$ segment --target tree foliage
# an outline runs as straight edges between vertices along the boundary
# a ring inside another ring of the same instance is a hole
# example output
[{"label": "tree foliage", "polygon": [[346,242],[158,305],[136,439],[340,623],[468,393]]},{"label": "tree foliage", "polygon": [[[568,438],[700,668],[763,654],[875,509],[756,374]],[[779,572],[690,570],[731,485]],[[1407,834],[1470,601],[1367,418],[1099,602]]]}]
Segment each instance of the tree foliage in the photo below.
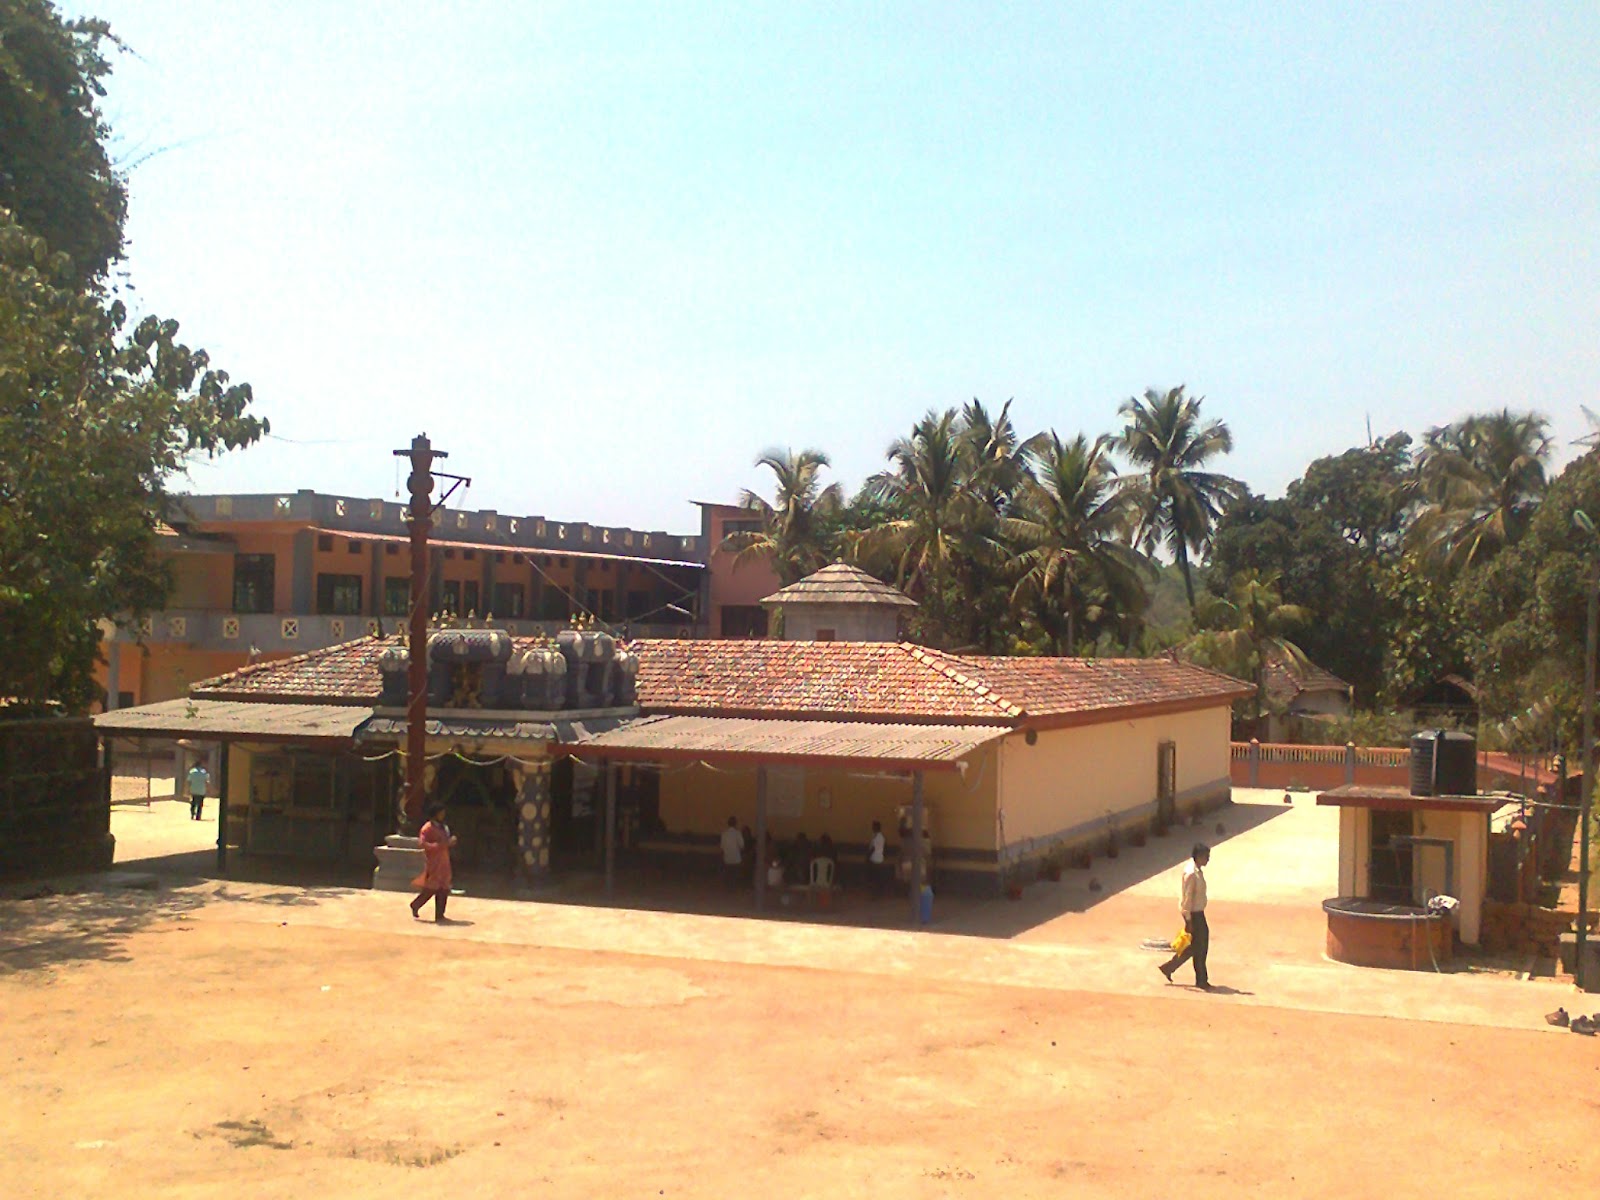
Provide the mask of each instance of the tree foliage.
[{"label": "tree foliage", "polygon": [[1213,598],[1201,618],[1209,625],[1190,640],[1181,652],[1188,659],[1253,681],[1257,687],[1252,710],[1246,715],[1257,721],[1268,711],[1266,684],[1267,670],[1274,656],[1284,661],[1292,669],[1305,669],[1309,663],[1304,651],[1289,635],[1312,620],[1310,609],[1284,602],[1275,576],[1248,569],[1231,578],[1226,598]]},{"label": "tree foliage", "polygon": [[1418,466],[1417,492],[1424,505],[1412,528],[1412,541],[1421,557],[1453,573],[1473,568],[1521,538],[1546,489],[1545,467],[1551,448],[1544,416],[1505,410],[1475,415],[1428,432]]},{"label": "tree foliage", "polygon": [[212,366],[206,353],[179,342],[177,322],[148,315],[136,320],[103,286],[103,276],[122,248],[123,191],[104,150],[105,128],[96,104],[107,65],[100,51],[110,34],[101,22],[63,22],[54,9],[35,0],[0,0],[0,194],[9,204],[0,208],[0,444],[7,448],[0,460],[0,695],[26,704],[57,703],[83,709],[94,697],[93,673],[101,621],[135,616],[163,604],[169,586],[154,549],[168,481],[192,456],[248,446],[266,431],[267,423],[247,413],[252,391]]},{"label": "tree foliage", "polygon": [[1035,616],[1056,653],[1076,654],[1080,618],[1091,619],[1114,612],[1123,619],[1140,617],[1148,603],[1142,558],[1127,544],[1134,518],[1126,491],[1116,488],[1115,469],[1109,459],[1109,439],[1103,437],[1092,443],[1081,433],[1066,444],[1052,431],[1039,448],[1037,469],[1020,483],[1015,515],[1003,521],[1003,534],[1015,550],[1012,601]]},{"label": "tree foliage", "polygon": [[105,146],[109,132],[98,107],[110,69],[103,47],[115,43],[105,22],[91,19],[64,20],[48,0],[0,0],[0,208],[10,209],[18,223],[43,238],[52,250],[70,256],[69,274],[81,286],[103,277],[111,263],[121,256],[127,203],[125,184],[114,169]]},{"label": "tree foliage", "polygon": [[741,494],[741,505],[760,517],[761,529],[728,534],[721,547],[736,554],[735,564],[755,558],[767,560],[786,586],[832,562],[836,546],[835,525],[844,500],[838,483],[822,484],[820,473],[830,465],[827,455],[813,448],[800,451],[769,449],[756,459],[756,465],[770,470],[774,478],[774,499],[770,501],[748,489]]},{"label": "tree foliage", "polygon": [[1203,555],[1226,508],[1246,491],[1237,480],[1203,469],[1212,460],[1232,450],[1232,436],[1225,422],[1201,420],[1200,408],[1204,398],[1185,396],[1182,385],[1164,392],[1149,388],[1143,398],[1130,398],[1118,409],[1127,422],[1116,443],[1137,472],[1127,477],[1125,486],[1140,515],[1135,542],[1148,551],[1160,548],[1171,554],[1182,572],[1191,608],[1196,601],[1190,560]]}]

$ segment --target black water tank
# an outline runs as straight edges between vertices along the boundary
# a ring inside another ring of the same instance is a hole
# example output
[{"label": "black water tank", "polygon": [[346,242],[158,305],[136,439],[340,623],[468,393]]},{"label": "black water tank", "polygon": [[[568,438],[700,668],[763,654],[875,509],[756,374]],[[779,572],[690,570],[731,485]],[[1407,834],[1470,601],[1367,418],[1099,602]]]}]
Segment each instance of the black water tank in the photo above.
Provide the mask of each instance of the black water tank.
[{"label": "black water tank", "polygon": [[1410,741],[1410,790],[1413,795],[1423,796],[1442,795],[1477,795],[1477,765],[1475,740],[1470,734],[1436,730],[1415,734]]}]

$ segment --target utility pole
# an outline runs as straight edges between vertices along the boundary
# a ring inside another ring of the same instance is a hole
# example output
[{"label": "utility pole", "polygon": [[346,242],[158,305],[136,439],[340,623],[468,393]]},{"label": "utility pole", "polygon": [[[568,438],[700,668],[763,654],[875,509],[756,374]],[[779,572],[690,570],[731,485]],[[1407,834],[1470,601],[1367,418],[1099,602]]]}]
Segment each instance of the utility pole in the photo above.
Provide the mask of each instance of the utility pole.
[{"label": "utility pole", "polygon": [[1590,582],[1587,605],[1586,651],[1583,714],[1584,767],[1579,826],[1580,849],[1579,889],[1574,970],[1576,986],[1586,991],[1591,981],[1587,977],[1586,940],[1590,867],[1590,835],[1595,769],[1594,738],[1594,716],[1596,675],[1597,629],[1600,625],[1600,575]]},{"label": "utility pole", "polygon": [[1595,768],[1594,737],[1597,637],[1600,633],[1600,536],[1588,515],[1581,509],[1574,512],[1573,523],[1590,538],[1595,560],[1588,583],[1585,668],[1582,719],[1582,761],[1583,773],[1579,827],[1580,849],[1579,888],[1574,970],[1574,981],[1579,990],[1585,990],[1588,983],[1586,967],[1588,894],[1590,870],[1589,839]]},{"label": "utility pole", "polygon": [[[407,481],[410,498],[407,519],[410,524],[410,579],[409,652],[404,816],[413,829],[419,826],[424,806],[426,741],[429,562],[429,537],[432,527],[434,475],[431,468],[435,459],[448,458],[447,452],[434,449],[425,433],[413,438],[409,448],[393,450],[394,456],[408,458],[412,469]],[[443,477],[456,481],[439,501],[441,506],[461,484],[471,485],[468,478],[440,473]]]}]

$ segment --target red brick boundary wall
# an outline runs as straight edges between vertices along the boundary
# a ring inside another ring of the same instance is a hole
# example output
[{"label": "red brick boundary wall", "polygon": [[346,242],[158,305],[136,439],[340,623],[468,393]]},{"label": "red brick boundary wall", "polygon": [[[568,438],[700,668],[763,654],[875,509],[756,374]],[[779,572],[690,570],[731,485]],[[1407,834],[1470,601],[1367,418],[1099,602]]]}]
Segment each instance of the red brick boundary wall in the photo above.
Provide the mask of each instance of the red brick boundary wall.
[{"label": "red brick boundary wall", "polygon": [[[1323,791],[1354,783],[1366,786],[1407,786],[1409,782],[1409,750],[1405,748],[1282,744],[1278,743],[1236,742],[1231,744],[1231,782],[1235,787],[1294,788]],[[1479,790],[1533,793],[1541,784],[1554,788],[1559,778],[1546,762],[1531,760],[1527,762],[1499,753],[1481,752],[1478,756]]]}]

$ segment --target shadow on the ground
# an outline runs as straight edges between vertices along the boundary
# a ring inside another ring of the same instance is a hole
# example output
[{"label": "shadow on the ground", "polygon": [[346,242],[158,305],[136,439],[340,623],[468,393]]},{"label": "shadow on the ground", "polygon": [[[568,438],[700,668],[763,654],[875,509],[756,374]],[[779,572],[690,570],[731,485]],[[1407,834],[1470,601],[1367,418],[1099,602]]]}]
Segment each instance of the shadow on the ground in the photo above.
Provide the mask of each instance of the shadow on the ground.
[{"label": "shadow on the ground", "polygon": [[372,866],[252,856],[230,852],[225,871],[219,871],[215,847],[119,862],[119,868],[155,874],[174,884],[191,884],[211,880],[274,884],[297,887],[367,888],[371,885]]},{"label": "shadow on the ground", "polygon": [[130,935],[193,911],[207,901],[198,893],[123,888],[90,884],[79,890],[0,902],[0,979],[79,962],[126,962],[124,943]]},{"label": "shadow on the ground", "polygon": [[[749,889],[730,890],[706,870],[670,871],[659,866],[623,861],[618,863],[614,896],[606,897],[601,872],[590,870],[563,870],[534,893],[498,878],[457,872],[457,886],[470,898],[527,898],[555,904],[901,930],[913,926],[909,898],[903,892],[884,898],[850,886],[834,894],[827,907],[819,907],[802,892],[769,893],[766,911],[757,911]],[[1067,871],[1060,882],[1041,881],[1026,888],[1020,901],[940,894],[935,876],[934,931],[1007,940],[1068,913],[1080,913],[1187,860],[1197,840],[1216,848],[1291,810],[1290,806],[1253,802],[1229,804],[1205,816],[1199,826],[1181,826],[1141,847],[1124,846],[1116,859],[1097,857],[1088,869]]]},{"label": "shadow on the ground", "polygon": [[1069,913],[1083,913],[1121,893],[1175,867],[1191,858],[1195,843],[1203,843],[1214,850],[1292,810],[1292,806],[1267,803],[1230,803],[1204,816],[1198,825],[1177,826],[1162,837],[1151,837],[1143,847],[1123,846],[1116,858],[1096,857],[1088,868],[1066,870],[1058,884],[1043,880],[1026,888],[1020,900],[995,902],[969,913],[957,913],[940,925],[945,931],[1008,939]]}]

